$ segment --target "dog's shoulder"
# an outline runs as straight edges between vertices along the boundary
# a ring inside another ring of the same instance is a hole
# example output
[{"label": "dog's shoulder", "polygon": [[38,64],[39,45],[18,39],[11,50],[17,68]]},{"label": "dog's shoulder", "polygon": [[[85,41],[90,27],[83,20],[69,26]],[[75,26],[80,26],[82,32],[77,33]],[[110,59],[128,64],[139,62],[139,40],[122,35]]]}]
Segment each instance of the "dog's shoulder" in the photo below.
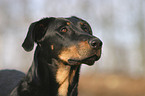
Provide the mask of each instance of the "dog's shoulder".
[{"label": "dog's shoulder", "polygon": [[16,70],[10,70],[6,69],[8,70],[1,70],[0,73],[0,96],[8,96],[9,93],[17,86],[20,81],[25,75],[24,73]]}]

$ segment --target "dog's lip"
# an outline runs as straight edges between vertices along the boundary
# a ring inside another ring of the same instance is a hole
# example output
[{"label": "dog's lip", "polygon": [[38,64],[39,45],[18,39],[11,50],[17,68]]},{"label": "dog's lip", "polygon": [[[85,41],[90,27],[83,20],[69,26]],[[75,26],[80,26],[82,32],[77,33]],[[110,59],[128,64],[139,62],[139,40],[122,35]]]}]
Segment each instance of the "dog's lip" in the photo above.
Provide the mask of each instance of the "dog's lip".
[{"label": "dog's lip", "polygon": [[[97,54],[90,56],[81,60],[71,59],[68,60],[69,64],[72,65],[79,65],[83,63],[87,64],[92,65],[92,63],[93,63],[98,60],[99,60],[100,56],[97,56]],[[91,64],[89,64],[90,61]]]},{"label": "dog's lip", "polygon": [[95,61],[99,60],[101,56],[101,49],[98,49],[95,53],[85,58],[79,60],[77,59],[68,59],[69,66],[70,65],[79,65],[83,63],[89,65],[93,65]]},{"label": "dog's lip", "polygon": [[97,55],[92,55],[94,56],[91,56],[81,60],[71,59],[67,60],[69,61],[73,61],[80,62],[80,63],[84,61],[93,57]]}]

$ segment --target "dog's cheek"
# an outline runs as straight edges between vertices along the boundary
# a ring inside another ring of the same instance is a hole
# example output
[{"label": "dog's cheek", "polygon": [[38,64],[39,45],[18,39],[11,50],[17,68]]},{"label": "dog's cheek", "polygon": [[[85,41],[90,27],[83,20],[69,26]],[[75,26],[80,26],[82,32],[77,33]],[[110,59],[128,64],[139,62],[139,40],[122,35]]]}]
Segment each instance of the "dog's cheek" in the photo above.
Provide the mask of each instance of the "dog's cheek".
[{"label": "dog's cheek", "polygon": [[62,50],[59,55],[59,58],[64,61],[68,63],[68,60],[71,59],[77,59],[81,58],[81,57],[78,52],[78,50],[76,46],[72,46],[67,48],[62,49]]},{"label": "dog's cheek", "polygon": [[83,57],[81,58],[88,57],[86,56],[90,55],[92,49],[88,43],[88,41],[83,41],[79,43],[78,44],[78,50],[80,51],[78,51],[81,56]]}]

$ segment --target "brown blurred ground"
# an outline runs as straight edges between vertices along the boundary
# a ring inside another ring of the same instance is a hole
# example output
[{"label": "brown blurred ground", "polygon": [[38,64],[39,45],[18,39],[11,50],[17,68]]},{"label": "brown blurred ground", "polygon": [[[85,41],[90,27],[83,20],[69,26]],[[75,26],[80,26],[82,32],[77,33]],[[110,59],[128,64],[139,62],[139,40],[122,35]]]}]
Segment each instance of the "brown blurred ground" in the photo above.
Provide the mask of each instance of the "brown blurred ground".
[{"label": "brown blurred ground", "polygon": [[112,74],[108,75],[102,74],[99,74],[95,75],[84,75],[86,76],[82,75],[80,76],[79,89],[79,96],[145,96],[145,78],[141,77],[130,77],[123,75],[118,75]]}]

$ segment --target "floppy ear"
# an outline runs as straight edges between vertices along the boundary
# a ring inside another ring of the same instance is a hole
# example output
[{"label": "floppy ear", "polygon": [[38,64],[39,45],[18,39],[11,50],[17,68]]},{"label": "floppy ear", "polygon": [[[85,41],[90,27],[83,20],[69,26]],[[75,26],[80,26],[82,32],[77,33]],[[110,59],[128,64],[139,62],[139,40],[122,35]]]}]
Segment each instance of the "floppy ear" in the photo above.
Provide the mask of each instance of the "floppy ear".
[{"label": "floppy ear", "polygon": [[49,27],[50,22],[51,22],[56,18],[50,17],[52,18],[45,18],[31,24],[29,27],[27,35],[22,45],[22,46],[25,50],[26,51],[31,51],[32,50],[34,46],[34,42],[39,43],[44,40],[43,39],[43,38],[46,32],[48,27]]}]

